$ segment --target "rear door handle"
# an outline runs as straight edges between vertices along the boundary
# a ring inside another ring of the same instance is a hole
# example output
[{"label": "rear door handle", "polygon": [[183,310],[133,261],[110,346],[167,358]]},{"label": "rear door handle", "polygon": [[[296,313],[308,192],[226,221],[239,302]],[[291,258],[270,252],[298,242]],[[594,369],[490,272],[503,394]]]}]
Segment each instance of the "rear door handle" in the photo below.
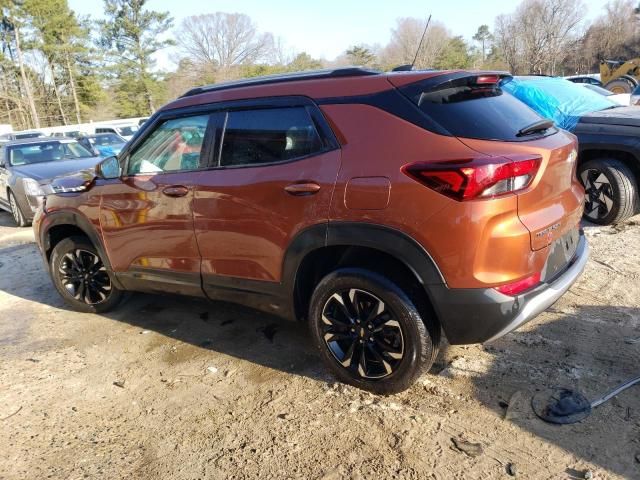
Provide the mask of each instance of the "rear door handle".
[{"label": "rear door handle", "polygon": [[294,183],[286,186],[284,189],[289,194],[297,196],[312,195],[316,193],[321,189],[320,185],[314,182],[304,182],[302,183]]},{"label": "rear door handle", "polygon": [[163,194],[169,197],[182,197],[188,194],[189,190],[186,186],[178,185],[166,186],[162,191]]}]

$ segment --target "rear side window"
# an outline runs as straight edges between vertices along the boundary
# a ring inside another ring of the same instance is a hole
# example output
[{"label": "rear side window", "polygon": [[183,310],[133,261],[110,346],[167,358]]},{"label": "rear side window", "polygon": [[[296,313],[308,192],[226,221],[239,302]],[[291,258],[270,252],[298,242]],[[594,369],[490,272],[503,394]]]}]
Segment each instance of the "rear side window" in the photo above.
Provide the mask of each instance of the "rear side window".
[{"label": "rear side window", "polygon": [[228,112],[222,137],[219,161],[219,166],[239,166],[269,164],[292,160],[318,153],[323,150],[323,144],[312,119],[305,107],[287,107],[232,111]]},{"label": "rear side window", "polygon": [[[454,136],[468,138],[505,141],[523,141],[537,137],[533,135],[517,136],[520,130],[544,119],[530,108],[500,88],[498,84],[480,85],[475,84],[476,77],[465,77],[449,81],[435,88],[427,82],[420,82],[399,89],[416,105],[433,120]],[[552,128],[536,136],[538,137],[557,131]]]}]

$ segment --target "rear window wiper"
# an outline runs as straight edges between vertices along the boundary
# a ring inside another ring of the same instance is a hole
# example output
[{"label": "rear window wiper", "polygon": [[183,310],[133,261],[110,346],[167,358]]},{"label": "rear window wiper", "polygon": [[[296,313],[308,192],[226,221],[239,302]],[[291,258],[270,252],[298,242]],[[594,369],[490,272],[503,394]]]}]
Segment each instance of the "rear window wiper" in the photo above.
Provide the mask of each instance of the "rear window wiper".
[{"label": "rear window wiper", "polygon": [[529,135],[535,133],[544,131],[554,126],[554,121],[548,119],[544,119],[533,123],[519,130],[516,135],[518,137]]}]

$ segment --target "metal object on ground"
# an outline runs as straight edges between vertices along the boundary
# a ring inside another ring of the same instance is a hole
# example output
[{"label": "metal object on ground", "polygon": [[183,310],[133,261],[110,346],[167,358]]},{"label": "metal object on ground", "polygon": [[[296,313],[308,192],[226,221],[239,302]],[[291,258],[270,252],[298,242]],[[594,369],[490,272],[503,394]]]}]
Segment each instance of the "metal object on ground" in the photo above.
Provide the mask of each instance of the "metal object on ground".
[{"label": "metal object on ground", "polygon": [[599,406],[625,390],[635,385],[640,383],[640,376],[626,382],[618,386],[614,390],[599,398],[591,402],[581,393],[577,391],[564,388],[560,388],[551,390],[544,390],[534,395],[531,401],[531,405],[534,412],[538,417],[547,422],[557,424],[569,424],[576,423],[588,417],[593,409]]},{"label": "metal object on ground", "polygon": [[536,415],[544,421],[557,424],[567,424],[576,423],[588,417],[591,412],[591,405],[589,401],[585,396],[578,392],[563,388],[553,390],[544,390],[538,393],[532,398],[531,405]]}]

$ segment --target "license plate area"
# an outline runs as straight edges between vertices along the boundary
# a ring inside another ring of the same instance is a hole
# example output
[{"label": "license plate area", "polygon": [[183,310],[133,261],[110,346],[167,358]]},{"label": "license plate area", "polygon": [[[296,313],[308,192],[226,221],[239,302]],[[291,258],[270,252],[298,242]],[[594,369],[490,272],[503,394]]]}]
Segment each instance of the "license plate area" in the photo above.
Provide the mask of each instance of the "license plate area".
[{"label": "license plate area", "polygon": [[549,248],[549,255],[541,275],[541,280],[545,282],[551,282],[565,270],[571,263],[575,256],[580,238],[580,232],[578,226],[554,241]]}]

